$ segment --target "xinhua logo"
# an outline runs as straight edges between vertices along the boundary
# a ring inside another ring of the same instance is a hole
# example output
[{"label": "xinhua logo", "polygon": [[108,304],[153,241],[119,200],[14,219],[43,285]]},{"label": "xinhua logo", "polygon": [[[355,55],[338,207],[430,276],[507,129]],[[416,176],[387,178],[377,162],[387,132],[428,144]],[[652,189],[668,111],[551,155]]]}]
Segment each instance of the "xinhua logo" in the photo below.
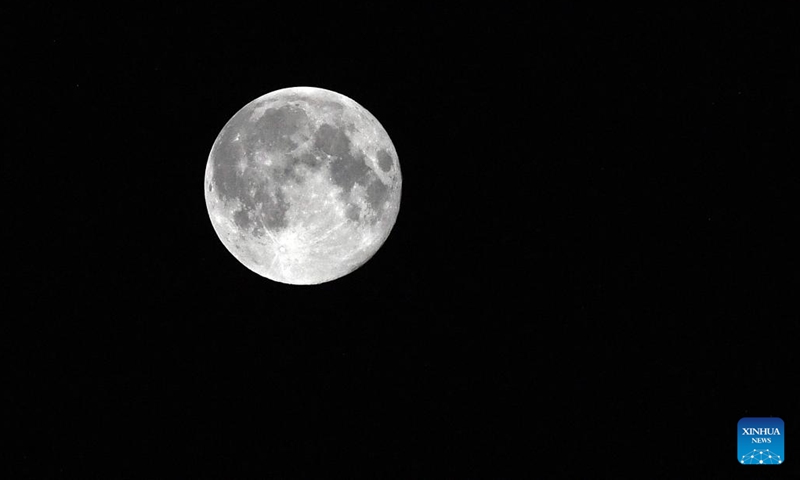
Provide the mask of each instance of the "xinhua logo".
[{"label": "xinhua logo", "polygon": [[781,464],[785,461],[784,454],[784,440],[785,436],[784,423],[780,418],[774,417],[757,418],[753,417],[744,417],[738,423],[738,462],[747,465],[776,465]]}]

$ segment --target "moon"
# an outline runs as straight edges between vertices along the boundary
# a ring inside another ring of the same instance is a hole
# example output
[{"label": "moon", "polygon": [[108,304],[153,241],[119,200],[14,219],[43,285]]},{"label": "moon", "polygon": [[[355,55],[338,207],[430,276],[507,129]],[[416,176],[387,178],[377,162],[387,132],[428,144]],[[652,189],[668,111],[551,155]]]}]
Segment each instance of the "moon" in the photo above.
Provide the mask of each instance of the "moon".
[{"label": "moon", "polygon": [[217,137],[209,155],[205,172],[205,197],[208,213],[215,232],[228,251],[247,268],[263,277],[285,284],[310,285],[328,282],[349,274],[367,262],[387,240],[399,212],[402,179],[396,150],[387,133],[375,117],[353,100],[339,93],[315,87],[293,87],[270,92],[248,103],[229,120]]}]

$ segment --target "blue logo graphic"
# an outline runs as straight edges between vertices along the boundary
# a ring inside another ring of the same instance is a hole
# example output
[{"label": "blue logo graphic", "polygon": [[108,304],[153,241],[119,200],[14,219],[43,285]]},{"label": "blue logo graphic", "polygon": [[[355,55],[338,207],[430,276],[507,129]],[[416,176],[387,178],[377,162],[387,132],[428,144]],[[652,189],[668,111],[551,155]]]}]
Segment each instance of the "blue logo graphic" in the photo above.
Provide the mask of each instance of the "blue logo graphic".
[{"label": "blue logo graphic", "polygon": [[784,454],[784,423],[782,419],[775,417],[765,417],[761,418],[751,417],[744,417],[738,423],[738,463],[749,465],[776,465],[781,464],[785,461]]}]

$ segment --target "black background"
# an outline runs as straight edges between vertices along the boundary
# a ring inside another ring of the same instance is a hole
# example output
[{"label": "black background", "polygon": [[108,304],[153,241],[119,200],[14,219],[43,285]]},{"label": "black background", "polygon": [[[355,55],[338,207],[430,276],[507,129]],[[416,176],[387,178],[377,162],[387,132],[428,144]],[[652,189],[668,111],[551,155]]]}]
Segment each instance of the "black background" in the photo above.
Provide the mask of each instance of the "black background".
[{"label": "black background", "polygon": [[[4,395],[13,443],[9,478],[609,478],[635,470],[639,478],[788,478],[800,474],[798,378],[798,115],[800,78],[797,12],[735,2],[704,9],[587,7],[565,2],[547,8],[463,5],[457,8],[380,7],[366,1],[358,6],[195,6],[103,11],[52,7],[31,12],[29,33],[9,40],[22,59],[3,75],[23,81],[6,99],[12,106],[7,180],[8,297],[3,350],[10,373]],[[248,271],[223,248],[208,219],[202,189],[207,154],[222,126],[245,103],[276,89],[300,85],[328,88],[353,98],[379,119],[396,145],[404,181],[400,214],[388,241],[366,265],[339,280],[310,288],[277,284]],[[747,467],[736,464],[736,423],[744,416],[778,416],[786,422],[787,463],[777,467]]]}]

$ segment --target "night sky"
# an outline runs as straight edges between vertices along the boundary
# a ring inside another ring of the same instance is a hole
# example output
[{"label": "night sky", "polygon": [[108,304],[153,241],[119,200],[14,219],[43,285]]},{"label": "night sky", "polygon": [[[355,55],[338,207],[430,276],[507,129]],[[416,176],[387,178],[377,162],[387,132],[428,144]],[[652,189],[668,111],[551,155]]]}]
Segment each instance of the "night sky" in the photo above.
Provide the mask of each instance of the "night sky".
[{"label": "night sky", "polygon": [[[710,9],[614,9],[563,2],[554,7],[388,8],[365,2],[349,8],[295,4],[286,8],[221,6],[100,11],[51,6],[30,14],[32,38],[15,37],[9,45],[25,59],[3,76],[20,82],[6,100],[23,113],[13,115],[7,174],[7,247],[4,402],[14,448],[7,454],[5,478],[199,479],[424,478],[617,478],[635,471],[637,478],[790,478],[800,476],[800,370],[798,311],[800,46],[796,12],[731,1]],[[369,110],[388,132],[397,150],[403,177],[401,210],[389,239],[370,261],[346,277],[318,286],[289,286],[254,275],[227,252],[211,226],[202,190],[209,150],[224,124],[244,105],[267,92],[291,86],[315,86],[345,94]],[[786,465],[748,468],[735,463],[738,419],[772,416],[786,422]]]}]

